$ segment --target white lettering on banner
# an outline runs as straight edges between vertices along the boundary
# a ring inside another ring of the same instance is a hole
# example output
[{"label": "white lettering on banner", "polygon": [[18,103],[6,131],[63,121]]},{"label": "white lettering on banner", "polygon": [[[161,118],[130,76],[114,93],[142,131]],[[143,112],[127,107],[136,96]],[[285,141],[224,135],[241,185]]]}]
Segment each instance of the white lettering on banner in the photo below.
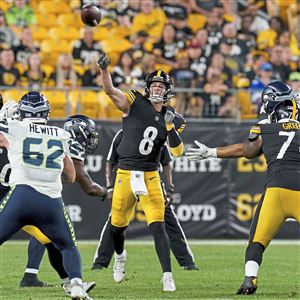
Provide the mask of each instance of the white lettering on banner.
[{"label": "white lettering on banner", "polygon": [[222,172],[222,166],[221,162],[222,160],[218,158],[213,158],[205,160],[202,160],[198,162],[193,161],[189,161],[186,157],[182,156],[184,157],[176,157],[172,162],[172,167],[174,172],[193,173],[211,172],[210,173]]},{"label": "white lettering on banner", "polygon": [[81,222],[82,220],[81,214],[82,210],[80,206],[78,205],[66,205],[66,208],[70,217],[73,223],[74,222]]},{"label": "white lettering on banner", "polygon": [[85,167],[86,171],[90,172],[94,172],[95,173],[101,171],[102,165],[103,156],[101,155],[88,155],[86,158]]},{"label": "white lettering on banner", "polygon": [[180,205],[177,207],[176,214],[179,220],[180,221],[185,222],[192,221],[196,222],[201,221],[211,221],[215,220],[217,215],[215,206],[213,205],[208,204],[200,205],[191,205],[183,204],[185,205]]}]

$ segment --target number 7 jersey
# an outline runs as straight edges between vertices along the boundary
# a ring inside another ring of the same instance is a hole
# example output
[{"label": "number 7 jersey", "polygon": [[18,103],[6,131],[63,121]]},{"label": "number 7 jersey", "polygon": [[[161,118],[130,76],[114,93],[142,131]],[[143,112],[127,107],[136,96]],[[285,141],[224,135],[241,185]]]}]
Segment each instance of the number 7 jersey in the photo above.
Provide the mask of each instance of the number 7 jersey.
[{"label": "number 7 jersey", "polygon": [[276,184],[277,187],[288,188],[295,190],[300,190],[300,123],[294,122],[284,122],[280,123],[263,124],[259,125],[259,128],[262,139],[262,151],[266,157],[268,168],[268,179],[267,185],[270,186],[270,182],[273,182],[272,185]]},{"label": "number 7 jersey", "polygon": [[32,123],[28,121],[20,121],[8,119],[6,125],[0,124],[0,132],[5,136],[9,143],[7,150],[9,160],[11,167],[11,173],[9,182],[10,186],[22,184],[29,185],[39,192],[53,198],[57,198],[61,197],[62,186],[61,175],[63,168],[63,160],[69,148],[68,143],[70,137],[69,133],[60,128],[54,126],[50,126]]}]

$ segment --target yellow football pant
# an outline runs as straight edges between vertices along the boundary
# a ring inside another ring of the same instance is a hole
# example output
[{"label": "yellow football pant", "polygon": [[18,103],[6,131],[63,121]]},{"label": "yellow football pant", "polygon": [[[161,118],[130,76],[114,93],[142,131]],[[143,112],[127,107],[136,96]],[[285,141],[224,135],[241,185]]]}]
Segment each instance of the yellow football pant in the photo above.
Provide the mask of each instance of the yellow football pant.
[{"label": "yellow football pant", "polygon": [[266,189],[265,195],[263,199],[261,200],[262,202],[260,209],[258,210],[254,219],[254,226],[256,226],[252,242],[258,242],[262,244],[267,247],[270,242],[283,224],[287,218],[295,218],[300,224],[300,191],[291,190],[282,188],[272,187]]},{"label": "yellow football pant", "polygon": [[[130,219],[137,202],[137,200],[134,195],[131,188],[130,179],[131,171],[127,170],[118,169],[114,187],[112,203],[112,213],[111,222],[113,226],[120,227],[125,227],[129,225]],[[150,224],[154,222],[164,222],[164,198],[159,175],[157,171],[151,171],[149,172],[144,172],[145,182],[148,192],[148,196],[140,196],[139,200],[146,217],[147,223]]]},{"label": "yellow football pant", "polygon": [[52,243],[50,239],[44,234],[36,227],[32,225],[27,225],[23,227],[22,228],[23,232],[24,231],[35,238],[41,243],[45,245],[45,244]]}]

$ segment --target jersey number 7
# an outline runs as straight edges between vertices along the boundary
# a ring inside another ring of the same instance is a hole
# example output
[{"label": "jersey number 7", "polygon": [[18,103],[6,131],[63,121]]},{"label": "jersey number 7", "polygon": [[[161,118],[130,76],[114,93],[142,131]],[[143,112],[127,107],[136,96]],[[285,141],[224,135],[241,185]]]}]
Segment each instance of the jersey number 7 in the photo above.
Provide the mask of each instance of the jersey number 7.
[{"label": "jersey number 7", "polygon": [[279,136],[286,136],[288,137],[286,141],[283,144],[276,158],[278,159],[282,159],[284,155],[292,141],[295,135],[295,131],[288,132],[284,131],[279,131]]},{"label": "jersey number 7", "polygon": [[[44,161],[44,156],[41,152],[35,151],[31,151],[30,149],[32,145],[38,145],[42,144],[43,140],[39,138],[26,138],[23,143],[23,158],[24,162],[35,166],[41,166]],[[55,158],[56,159],[63,154],[63,145],[61,141],[52,139],[47,142],[47,148],[50,149],[54,147],[58,148],[58,149],[54,151],[49,155],[46,158],[46,168],[56,169],[60,169],[61,167],[60,163],[55,162]]]}]

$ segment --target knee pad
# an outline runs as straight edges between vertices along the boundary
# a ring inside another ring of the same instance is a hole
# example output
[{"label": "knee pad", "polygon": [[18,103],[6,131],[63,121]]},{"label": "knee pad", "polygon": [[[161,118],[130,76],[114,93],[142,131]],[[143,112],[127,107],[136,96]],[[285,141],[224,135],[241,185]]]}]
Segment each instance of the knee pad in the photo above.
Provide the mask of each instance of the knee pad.
[{"label": "knee pad", "polygon": [[265,249],[265,248],[261,243],[255,242],[250,242],[247,248],[246,253],[246,261],[252,260],[256,262],[260,265],[262,261],[262,255]]}]

